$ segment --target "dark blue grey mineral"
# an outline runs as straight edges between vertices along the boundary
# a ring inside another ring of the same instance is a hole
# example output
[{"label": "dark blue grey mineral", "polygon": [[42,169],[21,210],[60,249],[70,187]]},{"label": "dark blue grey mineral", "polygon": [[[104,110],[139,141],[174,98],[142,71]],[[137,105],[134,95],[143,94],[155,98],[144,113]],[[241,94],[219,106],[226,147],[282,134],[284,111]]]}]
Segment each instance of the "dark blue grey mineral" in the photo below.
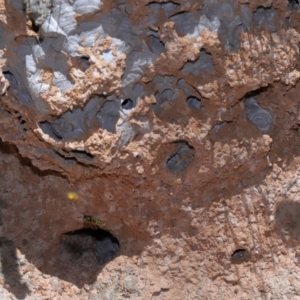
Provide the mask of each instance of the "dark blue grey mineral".
[{"label": "dark blue grey mineral", "polygon": [[209,20],[217,19],[220,24],[218,31],[219,37],[226,49],[231,51],[239,48],[240,42],[240,35],[241,31],[246,31],[249,29],[252,15],[250,10],[247,5],[240,5],[238,10],[234,0],[217,1],[215,0],[206,0],[202,12]]},{"label": "dark blue grey mineral", "polygon": [[178,141],[180,142],[176,142],[177,148],[176,146],[176,151],[171,156],[167,157],[166,166],[169,171],[175,173],[181,171],[185,169],[190,165],[193,160],[194,156],[194,148],[190,146],[187,142],[183,141]]},{"label": "dark blue grey mineral", "polygon": [[110,132],[116,132],[116,125],[120,115],[119,110],[120,110],[120,106],[118,102],[114,101],[106,101],[99,112],[97,113],[97,117],[100,127]]},{"label": "dark blue grey mineral", "polygon": [[258,127],[261,132],[266,133],[268,132],[272,124],[272,115],[266,110],[260,107],[256,100],[252,97],[245,100],[246,112],[247,118]]},{"label": "dark blue grey mineral", "polygon": [[162,43],[158,37],[153,34],[149,35],[149,46],[150,50],[154,53],[159,54],[165,51],[165,47],[163,43]]},{"label": "dark blue grey mineral", "polygon": [[195,61],[186,63],[182,70],[184,73],[189,74],[195,76],[199,75],[200,73],[207,72],[214,72],[215,70],[211,54],[208,53],[204,50],[202,50],[201,49],[199,58]]},{"label": "dark blue grey mineral", "polygon": [[201,100],[193,96],[189,96],[191,97],[188,97],[186,101],[189,108],[192,110],[197,109],[195,110],[200,110],[201,106]]},{"label": "dark blue grey mineral", "polygon": [[252,14],[247,5],[241,5],[237,6],[234,0],[226,0],[222,1],[216,0],[205,0],[202,9],[197,12],[182,12],[170,17],[171,20],[175,22],[175,29],[181,36],[198,37],[202,30],[207,29],[211,31],[217,31],[220,39],[225,47],[227,49],[231,51],[239,48],[240,42],[240,35],[241,31],[247,31],[250,27],[252,18]]},{"label": "dark blue grey mineral", "polygon": [[297,10],[299,7],[299,1],[297,0],[289,0],[288,7],[288,9],[293,10]]},{"label": "dark blue grey mineral", "polygon": [[4,77],[8,80],[10,84],[10,88],[18,90],[17,89],[19,88],[17,79],[16,78],[10,71],[3,71],[3,73]]},{"label": "dark blue grey mineral", "polygon": [[272,31],[275,31],[276,29],[275,23],[274,23],[276,15],[274,8],[272,6],[271,8],[259,7],[255,12],[253,18],[254,19],[254,23],[257,27],[262,28],[264,27]]},{"label": "dark blue grey mineral", "polygon": [[116,124],[119,118],[120,105],[119,102],[112,100],[106,100],[100,96],[93,96],[83,108],[76,108],[63,114],[52,123],[47,121],[40,123],[42,130],[53,138],[56,139],[73,139],[79,137],[89,129],[96,129],[100,127],[110,132],[116,132]]},{"label": "dark blue grey mineral", "polygon": [[[3,71],[3,73],[4,77],[8,80],[10,85],[10,89],[14,90],[14,94],[17,99],[22,103],[29,106],[34,106],[34,103],[30,95],[27,90],[24,86],[21,81],[21,76],[18,75],[16,79],[16,77],[13,73],[7,70],[5,71]],[[17,72],[15,69],[15,74],[17,74]]]},{"label": "dark blue grey mineral", "polygon": [[179,93],[178,89],[174,87],[175,81],[176,80],[174,76],[155,76],[152,82],[153,82],[154,86],[156,102],[154,105],[154,111],[157,115],[160,112],[163,107],[169,104],[173,101],[178,97]]}]

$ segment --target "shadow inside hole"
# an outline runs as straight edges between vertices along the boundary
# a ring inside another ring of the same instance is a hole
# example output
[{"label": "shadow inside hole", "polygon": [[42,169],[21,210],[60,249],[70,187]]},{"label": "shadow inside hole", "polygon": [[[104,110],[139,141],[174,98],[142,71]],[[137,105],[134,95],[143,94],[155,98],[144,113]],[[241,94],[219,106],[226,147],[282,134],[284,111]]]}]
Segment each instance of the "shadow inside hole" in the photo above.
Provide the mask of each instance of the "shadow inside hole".
[{"label": "shadow inside hole", "polygon": [[10,292],[14,294],[17,299],[24,299],[29,292],[27,285],[21,281],[22,277],[19,271],[18,259],[16,255],[16,248],[14,242],[4,237],[0,238],[0,244],[1,266],[1,273],[3,274],[5,283],[5,288]]},{"label": "shadow inside hole", "polygon": [[128,98],[129,99],[125,99],[122,103],[122,105],[121,105],[123,109],[127,110],[132,109],[135,105],[133,101],[134,100],[132,100]]},{"label": "shadow inside hole", "polygon": [[296,242],[300,243],[300,202],[296,201],[286,200],[288,201],[283,201],[278,204],[276,208],[275,214],[276,230],[277,233],[281,238],[284,242],[291,246]]},{"label": "shadow inside hole", "polygon": [[61,259],[62,263],[72,269],[71,272],[78,268],[81,272],[75,272],[78,274],[89,273],[93,270],[98,271],[107,263],[115,258],[120,249],[119,240],[106,230],[98,229],[84,228],[76,231],[67,233],[62,236],[60,249],[61,253]]},{"label": "shadow inside hole", "polygon": [[250,260],[250,254],[247,250],[243,249],[239,249],[235,250],[231,257],[231,263],[234,264],[240,264]]}]

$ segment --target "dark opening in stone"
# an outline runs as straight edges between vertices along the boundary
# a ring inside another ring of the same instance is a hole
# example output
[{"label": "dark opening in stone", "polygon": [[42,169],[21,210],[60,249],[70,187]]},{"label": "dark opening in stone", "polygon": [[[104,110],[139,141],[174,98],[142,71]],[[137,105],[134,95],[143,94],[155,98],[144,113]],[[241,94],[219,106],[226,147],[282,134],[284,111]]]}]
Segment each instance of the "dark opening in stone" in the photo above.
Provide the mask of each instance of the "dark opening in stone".
[{"label": "dark opening in stone", "polygon": [[118,252],[120,248],[119,242],[117,238],[107,231],[102,229],[97,229],[86,228],[75,231],[67,233],[62,236],[61,243],[61,249],[63,258],[73,262],[80,261],[84,256],[86,264],[88,262],[92,265],[96,263],[103,265],[108,262],[112,260],[116,257]]},{"label": "dark opening in stone", "polygon": [[249,260],[250,258],[250,254],[247,250],[243,249],[238,249],[236,250],[235,250],[231,257],[231,262],[234,264],[240,264]]},{"label": "dark opening in stone", "polygon": [[134,103],[133,100],[132,100],[128,98],[129,99],[125,99],[122,103],[122,108],[126,110],[132,109],[134,107]]},{"label": "dark opening in stone", "polygon": [[40,28],[40,26],[35,24],[35,21],[31,18],[30,17],[32,24],[32,26],[31,27],[34,32],[38,33]]},{"label": "dark opening in stone", "polygon": [[201,100],[195,97],[191,96],[189,97],[188,97],[186,101],[189,108],[193,110],[194,109],[198,109],[198,111],[201,107]]}]

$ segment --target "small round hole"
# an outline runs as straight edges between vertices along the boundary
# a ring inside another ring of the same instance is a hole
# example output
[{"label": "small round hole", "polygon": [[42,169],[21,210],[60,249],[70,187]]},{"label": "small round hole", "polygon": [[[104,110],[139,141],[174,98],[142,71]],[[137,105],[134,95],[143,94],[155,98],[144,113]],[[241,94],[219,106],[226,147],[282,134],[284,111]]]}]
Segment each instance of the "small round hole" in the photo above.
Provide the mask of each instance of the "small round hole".
[{"label": "small round hole", "polygon": [[131,99],[127,98],[129,99],[125,99],[122,103],[122,108],[126,110],[132,109],[134,107],[134,103]]}]

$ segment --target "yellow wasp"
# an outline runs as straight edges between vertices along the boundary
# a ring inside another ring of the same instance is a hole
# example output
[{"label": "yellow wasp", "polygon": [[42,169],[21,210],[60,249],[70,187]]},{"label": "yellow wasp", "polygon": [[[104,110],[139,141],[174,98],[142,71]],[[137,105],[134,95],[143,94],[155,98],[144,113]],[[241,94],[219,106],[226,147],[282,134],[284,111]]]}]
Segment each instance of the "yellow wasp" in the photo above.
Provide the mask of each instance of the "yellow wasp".
[{"label": "yellow wasp", "polygon": [[95,218],[91,216],[88,216],[84,215],[83,218],[84,223],[85,227],[88,227],[96,230],[100,228],[105,225],[105,222],[99,219]]}]

